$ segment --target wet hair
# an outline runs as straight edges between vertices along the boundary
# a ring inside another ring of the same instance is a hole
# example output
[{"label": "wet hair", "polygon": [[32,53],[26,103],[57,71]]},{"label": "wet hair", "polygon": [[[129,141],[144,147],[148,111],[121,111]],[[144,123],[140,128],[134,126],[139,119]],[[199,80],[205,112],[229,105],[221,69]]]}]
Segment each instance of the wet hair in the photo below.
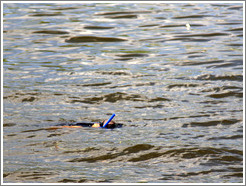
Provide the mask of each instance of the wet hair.
[{"label": "wet hair", "polygon": [[[106,127],[107,128],[115,128],[116,127],[116,123],[114,121],[110,121]],[[108,120],[104,120],[104,121],[100,123],[101,128]]]}]

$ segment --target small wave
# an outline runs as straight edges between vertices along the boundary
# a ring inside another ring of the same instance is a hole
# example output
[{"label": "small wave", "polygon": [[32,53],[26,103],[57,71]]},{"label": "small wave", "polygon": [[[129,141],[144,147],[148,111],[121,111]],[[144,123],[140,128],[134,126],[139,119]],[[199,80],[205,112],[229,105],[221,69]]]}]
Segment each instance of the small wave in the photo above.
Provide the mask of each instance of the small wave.
[{"label": "small wave", "polygon": [[234,92],[230,91],[228,92],[223,93],[211,94],[207,96],[209,97],[218,99],[223,98],[230,97],[234,97],[243,98],[243,93],[238,92]]},{"label": "small wave", "polygon": [[98,161],[111,160],[116,158],[120,156],[130,155],[131,154],[135,153],[139,153],[139,152],[148,150],[153,148],[154,146],[147,144],[139,144],[123,149],[121,152],[117,153],[107,154],[99,156],[86,158],[76,158],[68,161],[71,162],[84,162],[93,163]]},{"label": "small wave", "polygon": [[143,96],[136,94],[132,94],[130,95],[125,93],[117,92],[115,93],[113,93],[102,96],[89,98],[86,98],[82,100],[73,100],[69,102],[73,103],[80,102],[90,104],[98,104],[102,102],[107,102],[114,103],[118,101],[124,100],[137,101],[143,101],[145,100]]},{"label": "small wave", "polygon": [[116,150],[119,152],[113,153],[109,153],[97,156],[85,157],[68,160],[68,162],[81,162],[94,163],[100,161],[118,161],[137,162],[146,161],[154,159],[159,158],[163,159],[164,158],[170,162],[175,161],[175,162],[180,161],[184,161],[185,159],[202,158],[200,159],[206,158],[208,164],[209,163],[214,162],[218,164],[229,163],[229,161],[233,161],[237,163],[242,161],[242,156],[243,152],[239,150],[221,148],[203,147],[199,147],[201,148],[195,147],[179,148],[168,150],[162,150],[162,146],[155,146],[147,144],[138,144],[133,146],[128,147],[122,150],[118,149],[118,150],[114,148],[114,152]]},{"label": "small wave", "polygon": [[224,62],[224,60],[213,60],[209,61],[202,61],[204,62],[200,61],[193,61],[195,62],[192,61],[184,62],[179,65],[186,66],[201,65],[211,64],[215,64],[219,63],[219,64]]},{"label": "small wave", "polygon": [[183,88],[197,87],[202,86],[198,84],[191,84],[193,83],[189,84],[185,83],[186,84],[176,84],[168,85],[167,88],[169,89],[178,88],[182,88],[185,87]]},{"label": "small wave", "polygon": [[[12,173],[15,174],[16,174],[17,179],[22,182],[24,181],[25,182],[29,180],[33,180],[32,181],[36,180],[36,181],[45,179],[49,177],[51,177],[55,175],[55,173],[47,171],[37,171],[33,170],[35,171],[21,171],[17,173]],[[11,176],[11,174],[7,175],[10,176]]]},{"label": "small wave", "polygon": [[197,126],[204,127],[214,126],[221,125],[231,125],[236,123],[241,122],[241,120],[233,119],[226,119],[222,120],[216,120],[212,121],[198,122],[192,122],[185,124],[184,123],[182,127],[189,127],[187,126],[195,127],[199,127]]},{"label": "small wave", "polygon": [[210,80],[215,81],[213,80],[217,81],[215,80],[228,81],[238,81],[242,82],[243,80],[243,76],[241,75],[217,75],[207,74],[203,74],[205,75],[200,75],[193,79],[200,80]]},{"label": "small wave", "polygon": [[81,102],[79,103],[95,104],[99,104],[103,102],[107,102],[114,103],[120,101],[134,101],[151,102],[155,102],[170,101],[170,99],[163,97],[149,98],[143,95],[137,94],[128,94],[120,92],[115,92],[117,93],[113,93],[97,97],[86,98],[82,99],[74,99],[68,102],[72,103]]}]

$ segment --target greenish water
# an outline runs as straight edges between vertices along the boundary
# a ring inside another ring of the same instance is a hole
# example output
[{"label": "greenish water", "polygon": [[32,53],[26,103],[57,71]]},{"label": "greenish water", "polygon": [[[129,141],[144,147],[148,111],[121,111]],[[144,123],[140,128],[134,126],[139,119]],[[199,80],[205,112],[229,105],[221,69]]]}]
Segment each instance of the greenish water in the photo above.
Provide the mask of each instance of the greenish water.
[{"label": "greenish water", "polygon": [[[99,183],[103,182],[116,183],[243,183],[243,7],[242,3],[121,3],[75,3],[4,3],[3,8],[3,183]],[[64,122],[99,121],[109,118],[112,113],[116,113],[115,121],[124,124],[123,128],[112,130],[106,130],[90,128],[47,130],[51,126]]]}]

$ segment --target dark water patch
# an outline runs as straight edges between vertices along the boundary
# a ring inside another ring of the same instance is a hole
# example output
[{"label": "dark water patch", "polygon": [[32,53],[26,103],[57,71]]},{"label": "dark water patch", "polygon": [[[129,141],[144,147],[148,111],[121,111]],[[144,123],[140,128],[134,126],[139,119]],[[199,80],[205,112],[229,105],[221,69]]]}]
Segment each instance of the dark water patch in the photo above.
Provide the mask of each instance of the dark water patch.
[{"label": "dark water patch", "polygon": [[239,5],[237,6],[236,4],[235,6],[231,6],[226,9],[231,10],[240,10],[244,7]]},{"label": "dark water patch", "polygon": [[38,99],[32,96],[27,98],[22,99],[22,102],[32,102]]},{"label": "dark water patch", "polygon": [[176,88],[183,88],[181,87],[187,88],[194,87],[198,87],[202,85],[198,84],[186,83],[184,84],[176,84],[168,85],[167,88],[170,89],[178,87]]},{"label": "dark water patch", "polygon": [[108,37],[104,37],[88,36],[79,36],[75,37],[72,37],[68,39],[65,40],[65,42],[75,43],[92,42],[118,42],[127,41],[124,39],[118,38]]},{"label": "dark water patch", "polygon": [[148,82],[144,83],[138,83],[134,86],[153,86],[157,83],[153,82]]},{"label": "dark water patch", "polygon": [[222,177],[226,178],[230,179],[228,178],[236,177],[243,178],[243,171],[240,173],[235,173],[224,175]]},{"label": "dark water patch", "polygon": [[7,177],[8,176],[12,174],[10,173],[3,173],[3,178]]},{"label": "dark water patch", "polygon": [[60,183],[84,183],[90,181],[86,179],[81,179],[75,180],[77,179],[72,179],[64,178],[64,179],[57,181]]},{"label": "dark water patch", "polygon": [[211,17],[211,15],[204,15],[198,14],[200,15],[194,15],[180,16],[176,16],[172,18],[174,19],[184,19],[197,18],[202,18]]},{"label": "dark water patch", "polygon": [[162,108],[166,106],[164,105],[159,104],[155,105],[150,105],[140,106],[136,106],[133,108],[140,109],[153,108],[153,109],[158,108]]},{"label": "dark water patch", "polygon": [[76,153],[76,154],[80,153],[84,153],[93,151],[97,151],[101,149],[93,147],[92,147],[88,147],[84,149],[69,150],[63,152],[64,154],[68,154],[72,153],[70,154]]},{"label": "dark water patch", "polygon": [[243,93],[241,93],[229,91],[229,92],[215,94],[211,94],[207,96],[213,98],[218,99],[230,97],[234,97],[243,98]]},{"label": "dark water patch", "polygon": [[227,46],[238,47],[242,47],[244,45],[240,43],[230,43],[232,44],[227,44]]},{"label": "dark water patch", "polygon": [[100,30],[109,29],[113,29],[114,27],[98,26],[84,26],[84,29],[95,30]]},{"label": "dark water patch", "polygon": [[220,75],[204,74],[205,75],[201,75],[195,78],[197,80],[208,80],[215,81],[219,80],[224,81],[237,81],[242,82],[243,80],[243,76],[241,75],[223,75],[225,76]]},{"label": "dark water patch", "polygon": [[33,180],[41,179],[41,178],[43,179],[50,176],[54,175],[54,173],[52,172],[47,171],[43,172],[36,171],[30,172],[32,171],[27,171],[23,172],[20,172],[17,176],[17,177],[26,179]]},{"label": "dark water patch", "polygon": [[64,134],[60,133],[54,133],[56,134],[51,134],[46,137],[50,138],[58,136],[62,136]]},{"label": "dark water patch", "polygon": [[205,101],[199,102],[199,103],[207,105],[207,107],[210,107],[210,105],[214,105],[219,104],[226,103],[226,101],[216,100],[208,100],[210,101]]},{"label": "dark water patch", "polygon": [[138,27],[152,27],[159,26],[159,24],[149,24],[145,25],[141,25]]},{"label": "dark water patch", "polygon": [[107,82],[103,83],[96,83],[88,84],[74,85],[77,86],[90,87],[96,87],[103,86],[111,84],[111,82]]},{"label": "dark water patch", "polygon": [[243,88],[242,87],[234,86],[223,86],[223,90],[233,89],[236,90],[243,90]]},{"label": "dark water patch", "polygon": [[207,33],[193,34],[180,35],[174,36],[177,37],[185,37],[183,38],[188,37],[190,37],[188,38],[193,37],[212,37],[221,36],[225,36],[230,35],[230,34],[219,32],[216,32],[212,33]]},{"label": "dark water patch", "polygon": [[[205,117],[209,117],[212,115],[208,114],[201,114],[199,115],[192,115],[187,117],[190,118],[198,118]],[[181,116],[179,117],[171,117],[166,120],[173,120],[187,118],[186,116],[182,117]]]},{"label": "dark water patch", "polygon": [[135,58],[129,58],[123,57],[125,58],[117,58],[114,60],[122,61],[126,61],[134,59]]},{"label": "dark water patch", "polygon": [[162,97],[158,97],[150,99],[146,100],[149,102],[159,102],[172,101],[170,99]]},{"label": "dark water patch", "polygon": [[212,170],[202,171],[193,172],[181,173],[166,174],[162,174],[163,177],[158,179],[159,180],[168,180],[179,179],[177,178],[181,179],[189,177],[199,176],[204,177],[202,176],[206,176],[212,173],[225,172],[227,172],[227,170],[221,169],[210,169]]},{"label": "dark water patch", "polygon": [[116,19],[131,19],[139,17],[136,15],[119,15],[117,16],[105,16],[105,18]]},{"label": "dark water patch", "polygon": [[192,61],[184,62],[179,65],[185,66],[200,65],[214,64],[214,63],[218,64],[216,63],[222,63],[225,61],[223,60],[212,60],[208,61],[193,61],[195,62]]},{"label": "dark water patch", "polygon": [[130,57],[132,58],[139,57],[145,57],[149,55],[145,54],[137,53],[132,53],[130,54],[118,54],[115,56],[122,57],[128,57],[126,58]]},{"label": "dark water patch", "polygon": [[36,132],[45,130],[47,129],[41,128],[37,129],[34,129],[21,131],[21,133],[23,133]]},{"label": "dark water patch", "polygon": [[220,169],[210,169],[212,170],[205,171],[191,172],[178,174],[175,176],[187,177],[201,175],[205,175],[209,174],[213,172],[226,172],[226,170]]},{"label": "dark water patch", "polygon": [[218,7],[226,7],[230,6],[230,4],[226,4],[223,3],[219,4],[211,4],[211,6]]},{"label": "dark water patch", "polygon": [[213,158],[208,161],[207,164],[222,165],[229,165],[234,164],[234,165],[238,164],[242,164],[243,158],[242,159],[241,155],[231,154],[233,155],[223,155],[219,157]]},{"label": "dark water patch", "polygon": [[109,72],[105,71],[102,71],[98,73],[105,75],[109,75],[124,76],[131,76],[131,73],[130,73],[123,71],[107,71]]},{"label": "dark water patch", "polygon": [[194,127],[207,127],[211,126],[224,125],[232,125],[236,123],[241,122],[241,120],[233,119],[227,119],[223,120],[216,120],[212,121],[198,122],[192,122],[185,124],[184,123],[182,127],[189,127],[187,126]]},{"label": "dark water patch", "polygon": [[31,33],[45,34],[68,34],[70,33],[65,31],[51,30],[43,30],[39,31],[35,31]]},{"label": "dark water patch", "polygon": [[243,23],[239,22],[227,22],[223,23],[216,23],[219,25],[236,25],[240,24],[241,25]]},{"label": "dark water patch", "polygon": [[29,136],[25,137],[27,138],[33,138],[37,136],[35,135],[31,135]]},{"label": "dark water patch", "polygon": [[5,123],[4,122],[3,127],[11,127],[16,126],[16,123]]},{"label": "dark water patch", "polygon": [[205,68],[224,68],[229,67],[233,67],[236,65],[233,63],[227,62],[219,65],[218,64],[216,65],[210,65]]},{"label": "dark water patch", "polygon": [[136,14],[147,13],[151,13],[151,11],[116,11],[112,12],[108,12],[98,13],[95,15],[117,15],[132,14]]},{"label": "dark water patch", "polygon": [[2,97],[4,98],[2,99],[5,99],[14,100],[18,102],[18,101],[21,102],[33,102],[34,100],[38,100],[38,98],[41,94],[42,93],[33,92],[29,92],[23,93],[25,92],[21,93],[23,92],[17,92],[12,94]]},{"label": "dark water patch", "polygon": [[[163,159],[164,157],[168,159],[172,162],[173,161],[182,161],[186,159],[201,158],[206,158],[210,157],[210,161],[212,161],[221,164],[226,161],[226,163],[230,161],[238,162],[242,161],[242,158],[236,156],[242,155],[242,151],[237,150],[233,150],[213,148],[207,147],[199,148],[193,147],[195,148],[184,148],[169,150],[167,150],[163,152],[160,151],[160,147],[153,149],[154,146],[144,144],[142,145],[138,145],[127,148],[120,152],[93,157],[85,158],[76,158],[68,161],[71,162],[82,162],[93,163],[99,161],[112,160],[117,158],[121,156],[128,157],[123,159],[129,162],[138,162],[150,160],[155,159],[160,157]],[[218,158],[220,154],[227,154],[226,156],[222,155],[222,157]],[[144,151],[148,151],[146,154]],[[152,151],[150,152],[149,152],[150,149]]]},{"label": "dark water patch", "polygon": [[204,57],[206,55],[189,55],[188,58],[197,58]]},{"label": "dark water patch", "polygon": [[[184,24],[170,24],[166,25],[160,26],[160,28],[170,28],[175,27],[173,28],[178,27],[186,27],[186,25]],[[198,27],[203,26],[205,25],[199,24],[190,24],[191,27]]]},{"label": "dark water patch", "polygon": [[29,16],[39,17],[43,17],[48,16],[46,17],[55,16],[60,16],[64,14],[58,13],[34,13],[36,14],[32,14]]},{"label": "dark water patch", "polygon": [[[18,180],[21,181],[19,180],[26,182],[28,180],[37,181],[41,179],[42,179],[42,180],[55,175],[53,172],[45,171],[46,172],[42,171],[20,171],[22,172],[15,173]],[[10,174],[9,176],[11,176]]]},{"label": "dark water patch", "polygon": [[10,134],[6,136],[12,137],[13,136],[17,136],[17,134]]},{"label": "dark water patch", "polygon": [[90,104],[99,104],[103,102],[108,102],[113,103],[124,100],[131,101],[144,101],[146,98],[144,96],[137,94],[130,94],[130,95],[125,93],[119,92],[115,92],[117,93],[113,93],[102,96],[96,97],[87,98],[80,100],[72,100],[68,102],[72,103],[76,103],[78,102]]},{"label": "dark water patch", "polygon": [[178,24],[180,25],[176,24],[172,24],[168,25],[164,25],[159,27],[162,28],[166,28],[179,27],[185,27],[185,25],[183,24]]},{"label": "dark water patch", "polygon": [[58,8],[53,8],[50,10],[69,10],[80,9],[77,7],[62,7]]},{"label": "dark water patch", "polygon": [[225,30],[228,31],[243,31],[243,28],[241,26],[240,28],[236,28]]},{"label": "dark water patch", "polygon": [[129,159],[128,161],[130,162],[134,162],[145,161],[150,159],[157,158],[164,155],[166,153],[151,152],[150,153],[142,155],[141,155],[138,157]]},{"label": "dark water patch", "polygon": [[[169,161],[174,161],[171,158],[174,158],[176,162],[178,161],[182,161],[186,159],[200,158],[207,157],[216,157],[220,154],[224,154],[224,150],[228,152],[228,150],[214,148],[206,147],[201,148],[197,148],[193,147],[195,148],[182,148],[178,149],[168,150],[164,152],[149,152],[145,154],[141,154],[137,157],[131,158],[127,161],[134,162],[146,161],[151,159],[160,158],[158,157],[164,158],[164,157],[168,159],[170,157]],[[235,151],[231,152],[229,153],[235,153],[233,152]]]},{"label": "dark water patch", "polygon": [[223,90],[231,90],[232,89],[233,90],[237,90],[241,91],[243,89],[241,87],[233,86],[225,86],[221,87],[215,87],[202,90],[201,92],[219,92]]},{"label": "dark water patch", "polygon": [[82,162],[93,163],[99,161],[112,160],[121,156],[123,156],[137,153],[148,150],[152,149],[154,146],[147,144],[138,144],[124,149],[120,152],[116,153],[107,154],[94,157],[82,158],[77,158],[67,161],[70,162]]},{"label": "dark water patch", "polygon": [[185,42],[206,42],[211,41],[211,38],[209,39],[193,38],[189,38],[185,37],[174,36],[177,38],[171,38],[163,41],[174,41],[179,40]]},{"label": "dark water patch", "polygon": [[137,152],[148,150],[153,148],[154,147],[153,145],[145,144],[139,144],[129,147],[125,148],[123,151],[124,154],[139,153]]},{"label": "dark water patch", "polygon": [[113,103],[120,101],[132,101],[136,102],[140,101],[145,102],[157,102],[170,101],[170,99],[163,97],[149,98],[143,95],[137,94],[128,94],[120,92],[116,92],[116,93],[107,94],[102,96],[80,99],[74,99],[68,102],[71,103],[79,103],[96,104],[100,104],[104,102],[108,102]]},{"label": "dark water patch", "polygon": [[211,141],[218,140],[229,140],[233,139],[231,140],[239,139],[243,139],[243,135],[234,135],[230,136],[226,136],[214,137],[208,138],[208,140],[213,140]]}]

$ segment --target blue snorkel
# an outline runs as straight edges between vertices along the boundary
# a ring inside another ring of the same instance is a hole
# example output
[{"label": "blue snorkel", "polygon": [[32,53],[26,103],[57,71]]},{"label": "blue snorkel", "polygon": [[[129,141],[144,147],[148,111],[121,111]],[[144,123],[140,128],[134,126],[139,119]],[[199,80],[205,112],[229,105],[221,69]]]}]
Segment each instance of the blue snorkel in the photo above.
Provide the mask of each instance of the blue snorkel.
[{"label": "blue snorkel", "polygon": [[105,128],[108,124],[115,116],[115,114],[113,114],[109,119],[103,126],[102,128]]}]

